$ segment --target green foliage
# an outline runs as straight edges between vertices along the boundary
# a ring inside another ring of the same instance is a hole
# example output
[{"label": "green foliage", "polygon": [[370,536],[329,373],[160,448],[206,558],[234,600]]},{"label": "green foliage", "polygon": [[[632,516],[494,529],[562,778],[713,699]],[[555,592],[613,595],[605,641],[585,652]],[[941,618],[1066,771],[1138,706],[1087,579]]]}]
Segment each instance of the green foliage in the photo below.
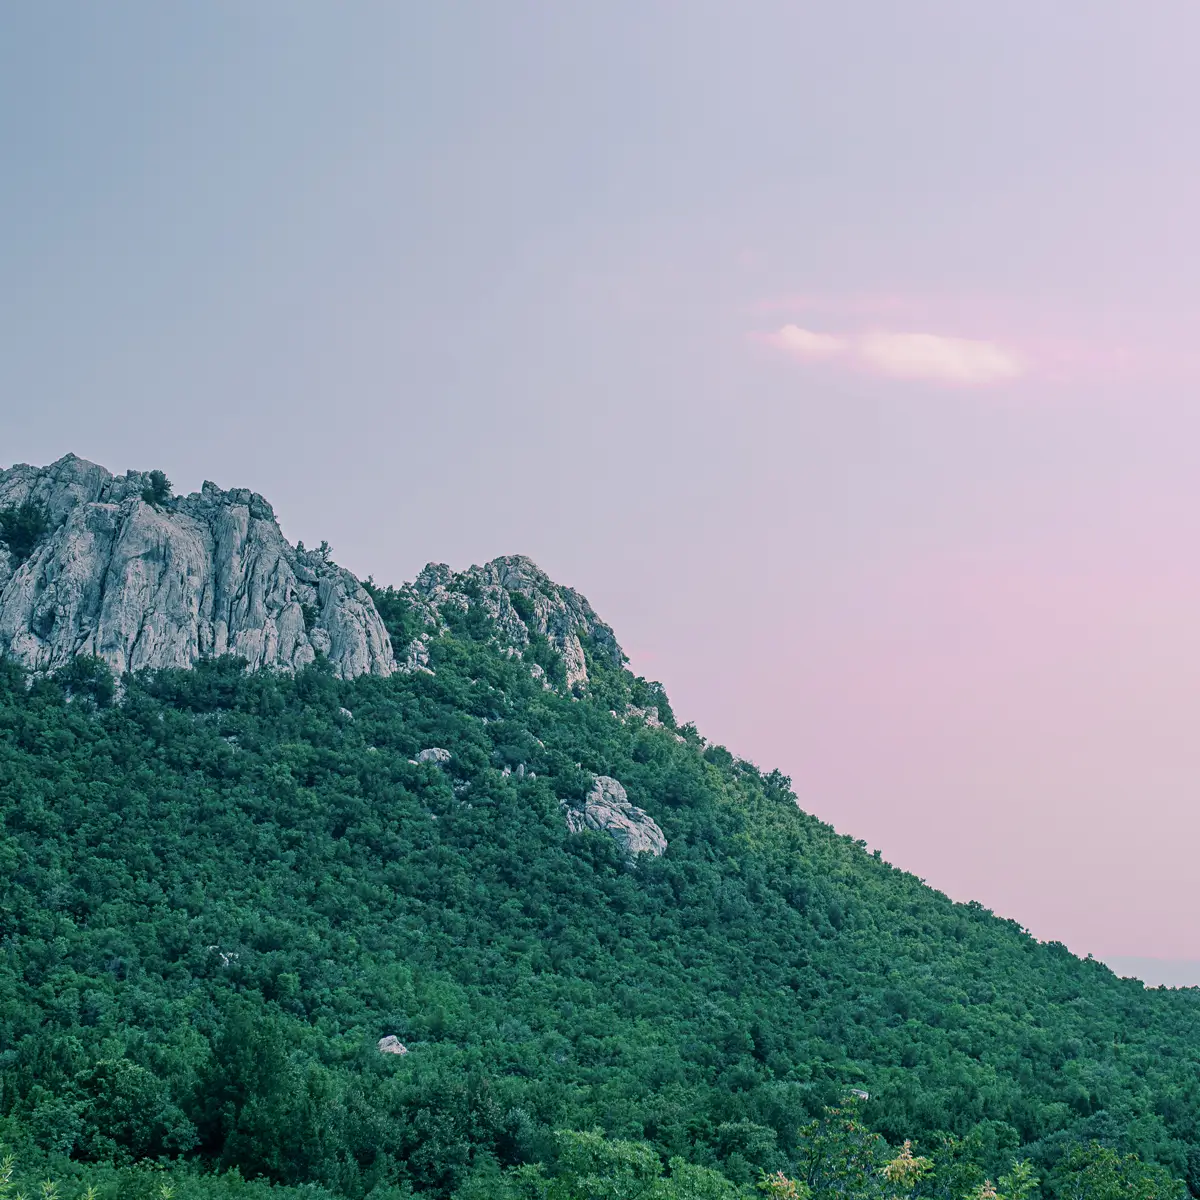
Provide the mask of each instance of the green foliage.
[{"label": "green foliage", "polygon": [[182,1164],[167,1165],[150,1161],[135,1166],[115,1167],[108,1164],[81,1164],[60,1159],[51,1163],[20,1160],[10,1153],[0,1156],[0,1200],[336,1200],[331,1193],[316,1187],[290,1188],[272,1184],[264,1180],[246,1180],[236,1170],[223,1174],[201,1173]]},{"label": "green foliage", "polygon": [[103,660],[96,656],[79,655],[73,659],[69,665],[56,673],[55,678],[69,698],[87,701],[97,707],[105,707],[112,703],[116,689],[111,670]]},{"label": "green foliage", "polygon": [[388,632],[394,651],[401,659],[412,640],[421,631],[421,622],[404,590],[391,587],[379,587],[369,578],[363,585],[371,596]]},{"label": "green foliage", "polygon": [[1039,1180],[1032,1167],[1028,1162],[1022,1160],[1015,1163],[1010,1171],[1000,1177],[998,1194],[1001,1200],[1025,1200],[1037,1194],[1039,1186]]},{"label": "green foliage", "polygon": [[[1015,1162],[1028,1159],[1047,1196],[1081,1198],[1117,1179],[1182,1177],[1200,1158],[1200,1002],[1192,992],[1150,992],[972,905],[957,905],[797,808],[789,780],[706,744],[698,734],[614,718],[630,705],[670,713],[660,689],[597,657],[582,699],[541,687],[525,662],[501,654],[480,617],[460,614],[450,634],[429,645],[433,671],[341,682],[322,664],[293,676],[246,672],[240,659],[125,679],[119,705],[94,660],[39,681],[0,661],[0,1136],[30,1161],[104,1175],[150,1159],[170,1163],[177,1196],[244,1177],[380,1200],[408,1193],[549,1200],[578,1195],[712,1198],[772,1194],[961,1200],[994,1182],[1006,1198],[1029,1190]],[[666,832],[668,854],[628,866],[602,833],[567,834],[559,802],[586,792],[592,773],[615,775]],[[396,643],[414,631],[403,592],[373,589]],[[444,768],[410,761],[430,745],[452,752]],[[385,1057],[374,1046],[393,1033],[412,1053]],[[852,1088],[871,1096],[847,1107]]]},{"label": "green foliage", "polygon": [[560,689],[565,688],[567,680],[565,664],[561,656],[544,635],[533,634],[525,651],[526,658],[542,668],[547,678],[553,686]]},{"label": "green foliage", "polygon": [[172,484],[164,472],[156,469],[149,472],[146,484],[142,492],[142,498],[146,503],[159,507],[164,505],[171,499],[172,491]]},{"label": "green foliage", "polygon": [[731,1183],[719,1171],[675,1158],[665,1165],[653,1148],[645,1143],[606,1139],[599,1131],[581,1132],[564,1131],[557,1134],[558,1156],[551,1176],[540,1166],[519,1168],[501,1173],[479,1173],[456,1196],[456,1200],[749,1200],[750,1192]]},{"label": "green foliage", "polygon": [[821,1118],[805,1126],[801,1131],[797,1163],[801,1177],[815,1200],[830,1200],[847,1195],[867,1197],[881,1195],[885,1169],[886,1141],[863,1125],[853,1109],[828,1109]]},{"label": "green foliage", "polygon": [[1094,1142],[1086,1146],[1075,1147],[1052,1173],[1050,1182],[1055,1200],[1179,1200],[1187,1194],[1186,1189],[1163,1168],[1143,1163],[1134,1155],[1120,1153],[1109,1147]]},{"label": "green foliage", "polygon": [[18,506],[10,506],[0,509],[0,538],[18,564],[26,562],[50,528],[49,516],[43,506],[31,501],[27,501]]},{"label": "green foliage", "polygon": [[535,621],[535,610],[533,602],[522,593],[515,591],[509,592],[509,598],[513,608],[522,622],[529,626]]},{"label": "green foliage", "polygon": [[310,603],[301,603],[301,608],[306,632],[311,633],[313,629],[317,627],[320,613],[318,605]]}]

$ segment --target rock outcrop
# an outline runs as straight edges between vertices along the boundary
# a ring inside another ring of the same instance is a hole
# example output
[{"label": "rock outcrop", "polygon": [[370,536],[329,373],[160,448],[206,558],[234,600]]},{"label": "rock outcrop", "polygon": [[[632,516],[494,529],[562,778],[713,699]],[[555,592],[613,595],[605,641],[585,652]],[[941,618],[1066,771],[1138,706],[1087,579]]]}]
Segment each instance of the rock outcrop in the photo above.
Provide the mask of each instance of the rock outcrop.
[{"label": "rock outcrop", "polygon": [[226,491],[207,481],[199,493],[154,503],[143,497],[152,487],[149,475],[132,471],[122,478],[71,454],[44,469],[20,464],[0,473],[0,511],[31,503],[47,518],[45,531],[24,560],[0,542],[0,650],[34,671],[53,671],[80,654],[97,654],[118,674],[143,668],[189,667],[201,658],[229,654],[243,657],[252,668],[299,669],[324,654],[340,677],[390,674],[396,667],[387,631],[369,595],[353,576],[329,560],[326,554],[291,546],[281,534],[270,504],[245,488]]},{"label": "rock outcrop", "polygon": [[378,1040],[377,1045],[378,1051],[383,1054],[398,1055],[405,1055],[409,1053],[408,1048],[394,1035],[386,1035]]},{"label": "rock outcrop", "polygon": [[450,751],[440,747],[431,747],[419,751],[413,762],[417,764],[430,764],[440,767],[449,763],[452,758]]},{"label": "rock outcrop", "polygon": [[567,826],[572,833],[590,829],[608,834],[614,839],[627,861],[635,862],[639,854],[646,853],[656,857],[665,853],[668,843],[660,827],[646,812],[630,802],[622,784],[612,777],[595,775],[593,787],[581,804],[563,803]]},{"label": "rock outcrop", "polygon": [[[408,650],[410,670],[427,662],[427,640],[442,631],[451,612],[467,615],[478,609],[491,624],[497,644],[527,658],[542,639],[561,662],[563,672],[560,680],[568,689],[588,683],[587,652],[616,668],[625,660],[611,628],[600,620],[585,598],[573,589],[557,585],[527,557],[517,555],[501,557],[458,573],[443,564],[429,564],[404,592],[429,629],[428,637],[416,638]],[[541,679],[544,673],[541,664],[530,660],[531,670]]]},{"label": "rock outcrop", "polygon": [[[268,501],[246,489],[223,490],[207,481],[200,492],[172,499],[147,472],[116,476],[97,465],[69,454],[47,468],[17,465],[0,473],[0,652],[36,672],[56,671],[78,655],[97,655],[119,676],[128,671],[190,666],[205,658],[232,655],[244,658],[250,668],[300,669],[323,654],[341,678],[430,670],[430,645],[462,619],[505,652],[524,660],[532,676],[547,687],[571,692],[589,684],[589,663],[620,668],[625,658],[611,630],[577,591],[556,584],[526,556],[507,556],[458,572],[443,564],[429,564],[413,582],[399,589],[422,626],[395,657],[386,627],[368,591],[323,550],[309,551],[284,539]],[[25,505],[37,520],[9,539],[5,519]],[[654,725],[656,713],[636,713]]]}]

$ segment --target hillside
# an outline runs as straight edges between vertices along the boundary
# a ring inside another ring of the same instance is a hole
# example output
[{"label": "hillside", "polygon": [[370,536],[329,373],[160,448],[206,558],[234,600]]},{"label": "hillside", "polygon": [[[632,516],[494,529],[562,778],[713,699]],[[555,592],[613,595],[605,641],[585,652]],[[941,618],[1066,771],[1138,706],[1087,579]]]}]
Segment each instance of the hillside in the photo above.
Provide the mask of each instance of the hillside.
[{"label": "hillside", "polygon": [[[808,1177],[821,1196],[848,1194],[813,1158],[825,1110],[850,1102],[852,1138],[878,1156],[910,1137],[938,1170],[902,1194],[955,1196],[1029,1158],[1050,1195],[1109,1195],[1077,1187],[1091,1142],[1160,1166],[1200,1195],[1200,994],[1147,990],[973,905],[958,905],[806,813],[784,775],[763,772],[676,722],[663,688],[629,673],[615,636],[580,595],[552,583],[528,559],[508,558],[460,573],[436,565],[400,589],[344,581],[343,594],[387,628],[388,671],[344,671],[322,654],[297,669],[246,671],[244,659],[196,655],[194,666],[140,670],[115,683],[96,643],[37,675],[11,651],[0,668],[0,1134],[27,1161],[189,1163],[347,1195],[660,1195],[578,1182],[553,1194],[513,1170],[540,1162],[554,1179],[601,1152],[555,1131],[596,1129],[682,1182],[689,1162],[716,1171],[672,1195],[723,1195],[772,1171]],[[20,563],[31,596],[71,513],[46,523]],[[147,522],[140,492],[130,494],[126,521]]]}]

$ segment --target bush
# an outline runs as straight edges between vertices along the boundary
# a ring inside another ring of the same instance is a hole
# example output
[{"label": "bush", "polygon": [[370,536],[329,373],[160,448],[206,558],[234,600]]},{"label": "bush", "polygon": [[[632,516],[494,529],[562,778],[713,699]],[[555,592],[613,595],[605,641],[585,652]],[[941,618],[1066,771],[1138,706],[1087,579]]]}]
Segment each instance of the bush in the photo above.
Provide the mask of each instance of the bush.
[{"label": "bush", "polygon": [[71,698],[83,698],[89,700],[98,708],[109,707],[115,696],[116,688],[111,670],[105,662],[98,656],[78,655],[70,663],[55,674],[55,678]]},{"label": "bush", "polygon": [[49,519],[44,507],[31,501],[27,501],[19,505],[0,509],[0,537],[6,544],[11,555],[21,564],[28,559],[49,528]]}]

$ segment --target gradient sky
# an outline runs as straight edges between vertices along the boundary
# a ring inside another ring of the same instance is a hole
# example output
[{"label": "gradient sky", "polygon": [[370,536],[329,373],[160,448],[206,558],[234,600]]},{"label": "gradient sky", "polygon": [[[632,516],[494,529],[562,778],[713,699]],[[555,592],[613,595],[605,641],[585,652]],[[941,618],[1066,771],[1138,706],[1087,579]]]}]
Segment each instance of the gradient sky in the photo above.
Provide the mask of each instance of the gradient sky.
[{"label": "gradient sky", "polygon": [[642,671],[665,682],[680,716],[737,753],[791,774],[802,805],[959,899],[975,898],[1045,937],[1106,959],[1200,960],[1196,859],[1200,840],[1200,153],[1200,8],[1191,0],[848,3],[360,3],[75,3],[8,5],[0,20],[0,462],[47,462],[70,450],[117,469],[163,467],[182,491],[209,479],[266,493],[292,539],[329,540],[340,562],[381,582],[408,579],[429,559],[459,566],[521,551],[590,597]]}]

